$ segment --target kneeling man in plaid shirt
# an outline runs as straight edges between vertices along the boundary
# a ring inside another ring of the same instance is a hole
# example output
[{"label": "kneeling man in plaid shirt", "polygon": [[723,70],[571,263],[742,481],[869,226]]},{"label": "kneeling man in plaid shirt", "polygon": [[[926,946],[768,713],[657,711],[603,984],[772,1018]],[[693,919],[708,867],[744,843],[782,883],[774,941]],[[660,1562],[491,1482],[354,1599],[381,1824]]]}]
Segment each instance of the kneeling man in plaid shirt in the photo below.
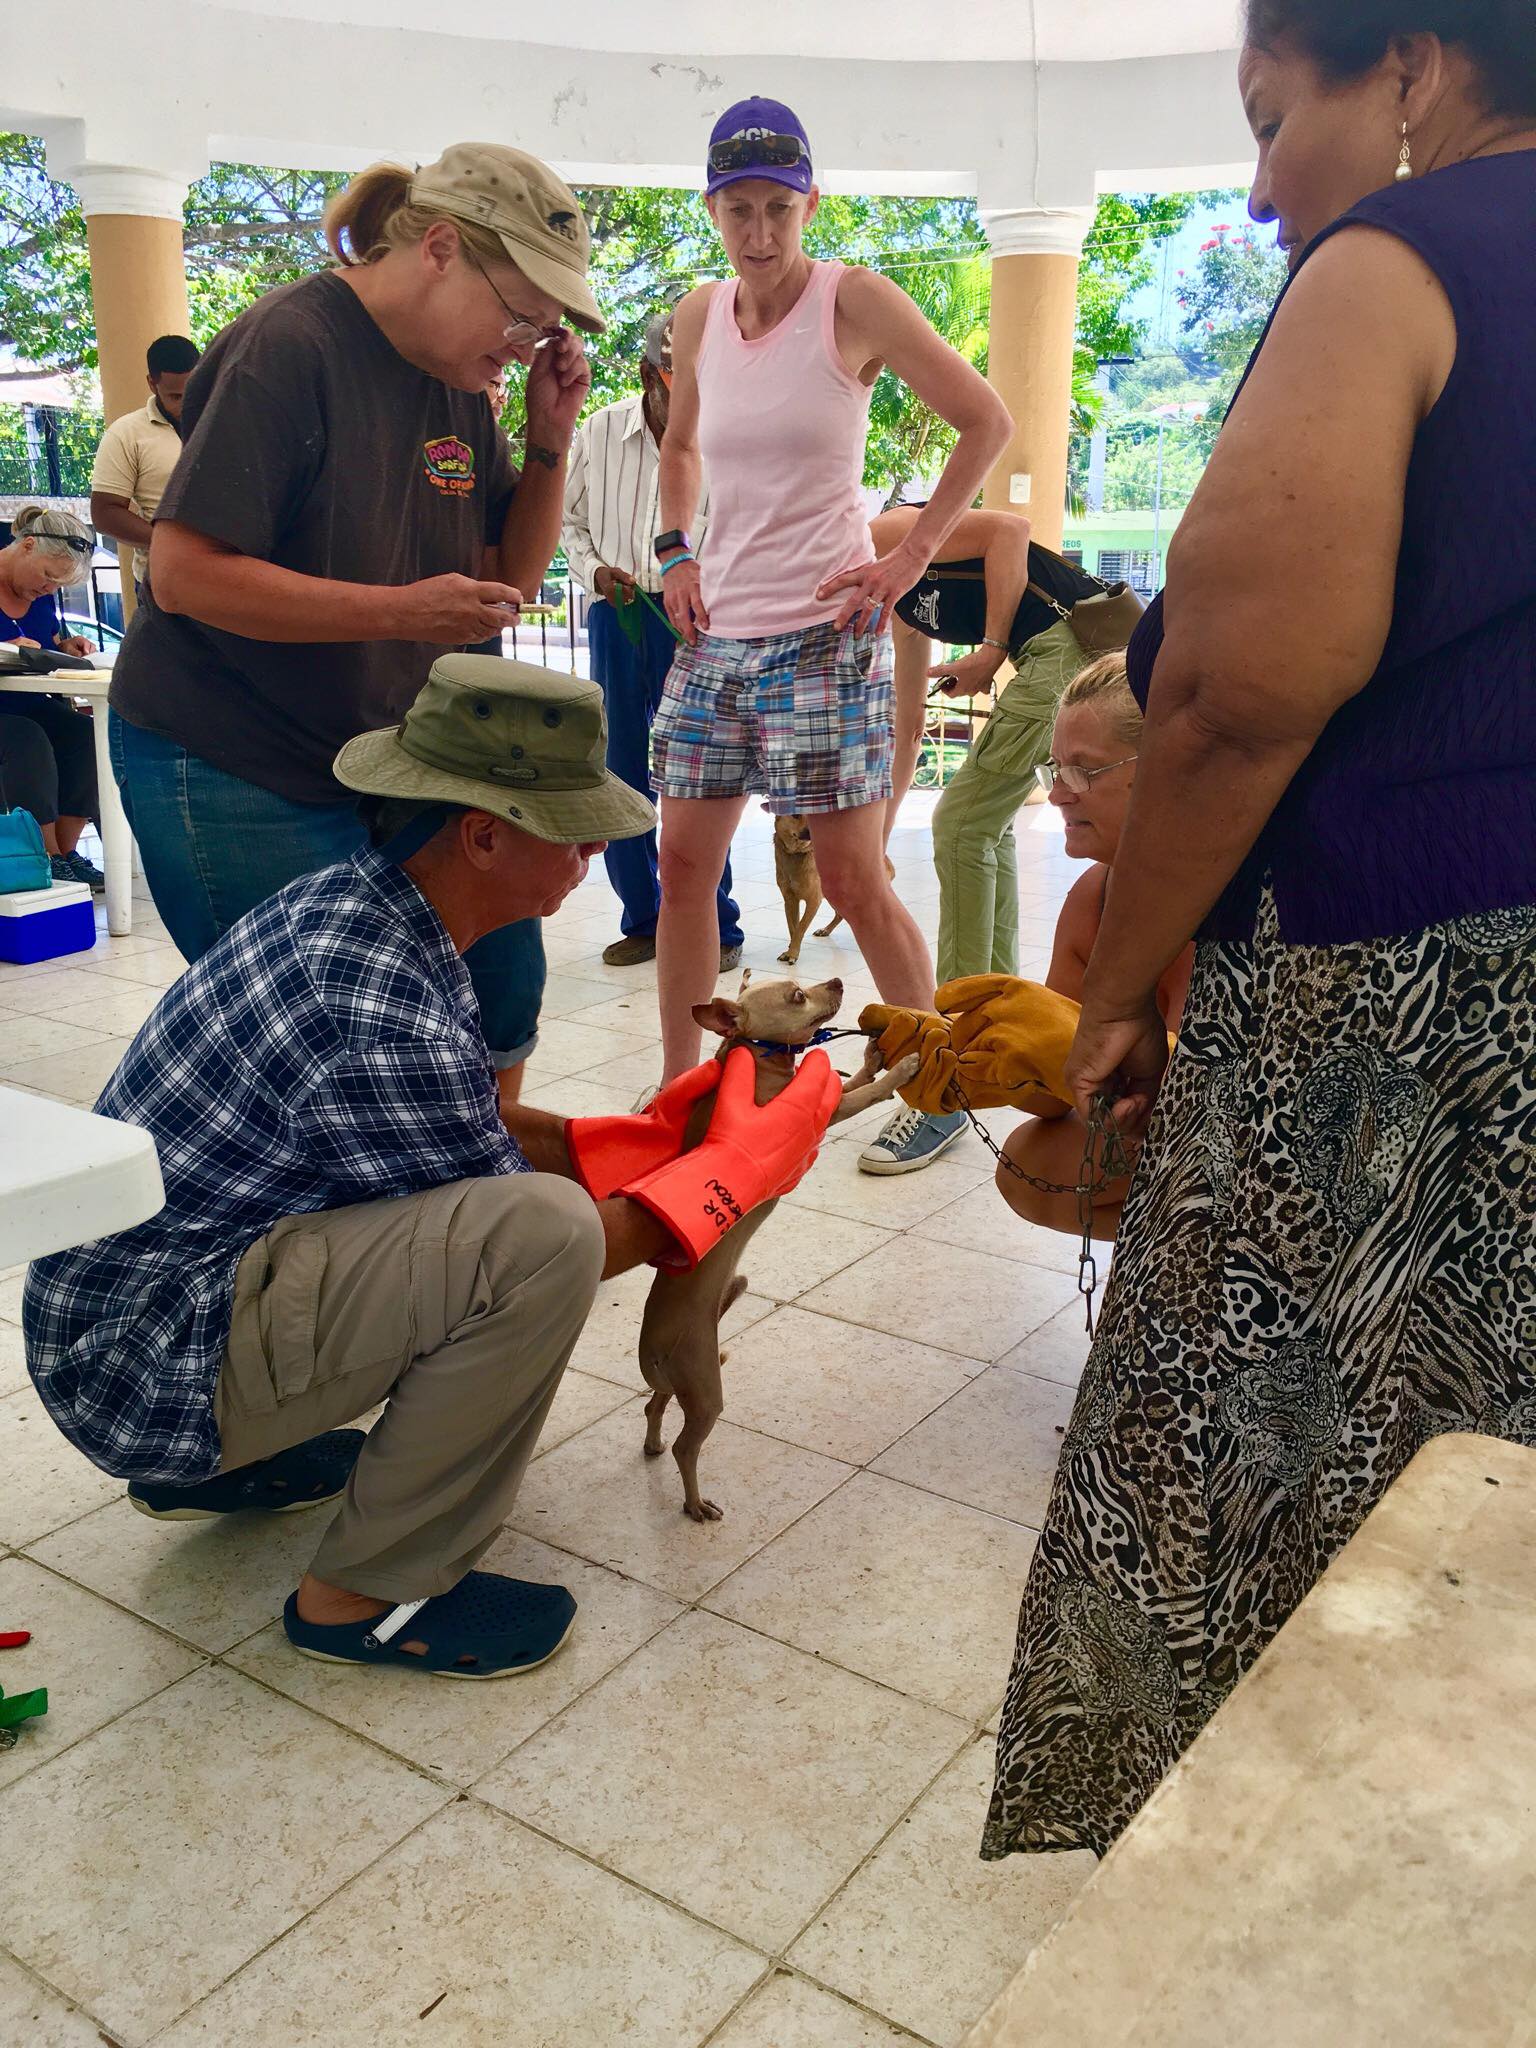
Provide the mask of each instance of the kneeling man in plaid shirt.
[{"label": "kneeling man in plaid shirt", "polygon": [[[401,726],[352,739],[336,759],[339,781],[363,794],[372,850],[290,884],[238,922],[160,1000],[96,1107],[154,1135],[167,1203],[149,1223],[33,1264],[23,1306],[28,1368],[55,1423],[101,1468],[127,1479],[134,1506],[165,1520],[341,1503],[283,1617],[294,1645],[323,1658],[489,1678],[532,1668],[565,1641],[576,1609],[568,1591],[472,1569],[502,1526],[601,1278],[644,1262],[689,1267],[752,1207],[793,1185],[809,1165],[841,1091],[823,1053],[811,1053],[788,1091],[759,1110],[747,1051],[684,1076],[639,1115],[568,1120],[522,1107],[502,1111],[463,953],[492,929],[555,911],[607,840],[650,830],[653,807],[606,770],[601,694],[593,684],[498,658],[443,656]],[[719,1084],[705,1140],[683,1151],[689,1110]],[[385,1402],[371,1432],[341,1426]]]}]

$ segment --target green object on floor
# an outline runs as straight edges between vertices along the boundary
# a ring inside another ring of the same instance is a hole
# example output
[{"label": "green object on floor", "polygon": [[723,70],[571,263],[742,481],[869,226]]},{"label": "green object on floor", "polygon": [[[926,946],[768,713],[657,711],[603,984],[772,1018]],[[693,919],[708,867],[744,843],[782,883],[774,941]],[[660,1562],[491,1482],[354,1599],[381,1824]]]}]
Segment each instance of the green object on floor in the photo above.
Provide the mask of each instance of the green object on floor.
[{"label": "green object on floor", "polygon": [[0,1688],[0,1730],[15,1728],[25,1720],[46,1714],[48,1710],[48,1697],[46,1688],[38,1688],[31,1691],[6,1697],[3,1688]]}]

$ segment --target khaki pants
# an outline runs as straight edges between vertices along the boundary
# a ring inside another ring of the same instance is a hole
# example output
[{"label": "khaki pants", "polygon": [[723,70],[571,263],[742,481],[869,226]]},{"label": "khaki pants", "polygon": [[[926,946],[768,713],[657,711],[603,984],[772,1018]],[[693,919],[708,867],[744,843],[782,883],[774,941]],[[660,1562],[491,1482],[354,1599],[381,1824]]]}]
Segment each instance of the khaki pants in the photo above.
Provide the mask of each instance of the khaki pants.
[{"label": "khaki pants", "polygon": [[932,817],[933,856],[941,890],[936,976],[940,985],[958,977],[989,973],[1018,975],[1018,874],[1013,819],[1035,784],[1035,768],[1049,757],[1052,731],[1061,694],[1087,659],[1068,625],[1061,623],[1036,636],[1016,658],[1019,671],[999,695],[989,720],[940,798]]},{"label": "khaki pants", "polygon": [[355,1419],[381,1400],[388,1404],[370,1434],[310,1569],[320,1578],[361,1594],[402,1602],[449,1591],[489,1547],[508,1514],[571,1351],[595,1300],[605,1242],[596,1207],[576,1184],[543,1174],[460,1180],[418,1195],[286,1218],[248,1249],[237,1268],[232,1326],[214,1397],[224,1470],[239,1468]]}]

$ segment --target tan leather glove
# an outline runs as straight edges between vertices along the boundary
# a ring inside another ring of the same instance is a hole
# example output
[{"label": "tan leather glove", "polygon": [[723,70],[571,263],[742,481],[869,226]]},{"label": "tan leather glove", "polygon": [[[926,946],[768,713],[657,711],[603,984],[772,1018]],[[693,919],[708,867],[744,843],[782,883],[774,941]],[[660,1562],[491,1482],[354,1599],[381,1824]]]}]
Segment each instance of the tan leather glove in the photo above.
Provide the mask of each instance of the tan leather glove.
[{"label": "tan leather glove", "polygon": [[888,1067],[908,1052],[917,1052],[921,1063],[917,1075],[900,1093],[908,1105],[934,1115],[961,1108],[956,1083],[973,1109],[1013,1105],[1026,1092],[1040,1089],[1071,1107],[1063,1072],[1079,1018],[1079,1005],[1040,984],[999,975],[962,977],[938,989],[935,1014],[879,1005],[868,1006],[860,1015],[860,1028],[878,1038],[883,1064]]}]

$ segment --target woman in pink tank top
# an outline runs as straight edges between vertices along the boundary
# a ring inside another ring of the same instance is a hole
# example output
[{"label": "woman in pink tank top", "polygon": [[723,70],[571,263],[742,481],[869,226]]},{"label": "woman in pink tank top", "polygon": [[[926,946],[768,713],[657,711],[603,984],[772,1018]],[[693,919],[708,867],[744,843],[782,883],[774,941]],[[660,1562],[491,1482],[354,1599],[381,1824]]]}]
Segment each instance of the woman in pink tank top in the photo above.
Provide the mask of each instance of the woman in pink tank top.
[{"label": "woman in pink tank top", "polygon": [[[1004,449],[1012,423],[987,383],[933,332],[904,291],[875,272],[809,258],[801,237],[819,202],[805,130],[787,106],[756,98],[729,108],[712,133],[706,199],[735,276],[688,293],[674,315],[672,402],[661,458],[659,555],[669,616],[682,637],[652,732],[652,777],[661,803],[661,905],[656,945],[666,1079],[698,1061],[702,1038],[692,1010],[710,999],[719,972],[715,884],[749,794],[765,794],[772,813],[807,817],[826,900],[843,915],[885,1001],[927,1007],[935,993],[928,946],[891,886],[883,854],[884,804],[891,791],[892,705],[890,622],[895,601],[914,585]],[[958,430],[959,439],[928,504],[897,550],[875,559],[861,489],[871,388],[887,366]],[[710,532],[696,559],[688,535],[707,463],[711,496]]]}]

